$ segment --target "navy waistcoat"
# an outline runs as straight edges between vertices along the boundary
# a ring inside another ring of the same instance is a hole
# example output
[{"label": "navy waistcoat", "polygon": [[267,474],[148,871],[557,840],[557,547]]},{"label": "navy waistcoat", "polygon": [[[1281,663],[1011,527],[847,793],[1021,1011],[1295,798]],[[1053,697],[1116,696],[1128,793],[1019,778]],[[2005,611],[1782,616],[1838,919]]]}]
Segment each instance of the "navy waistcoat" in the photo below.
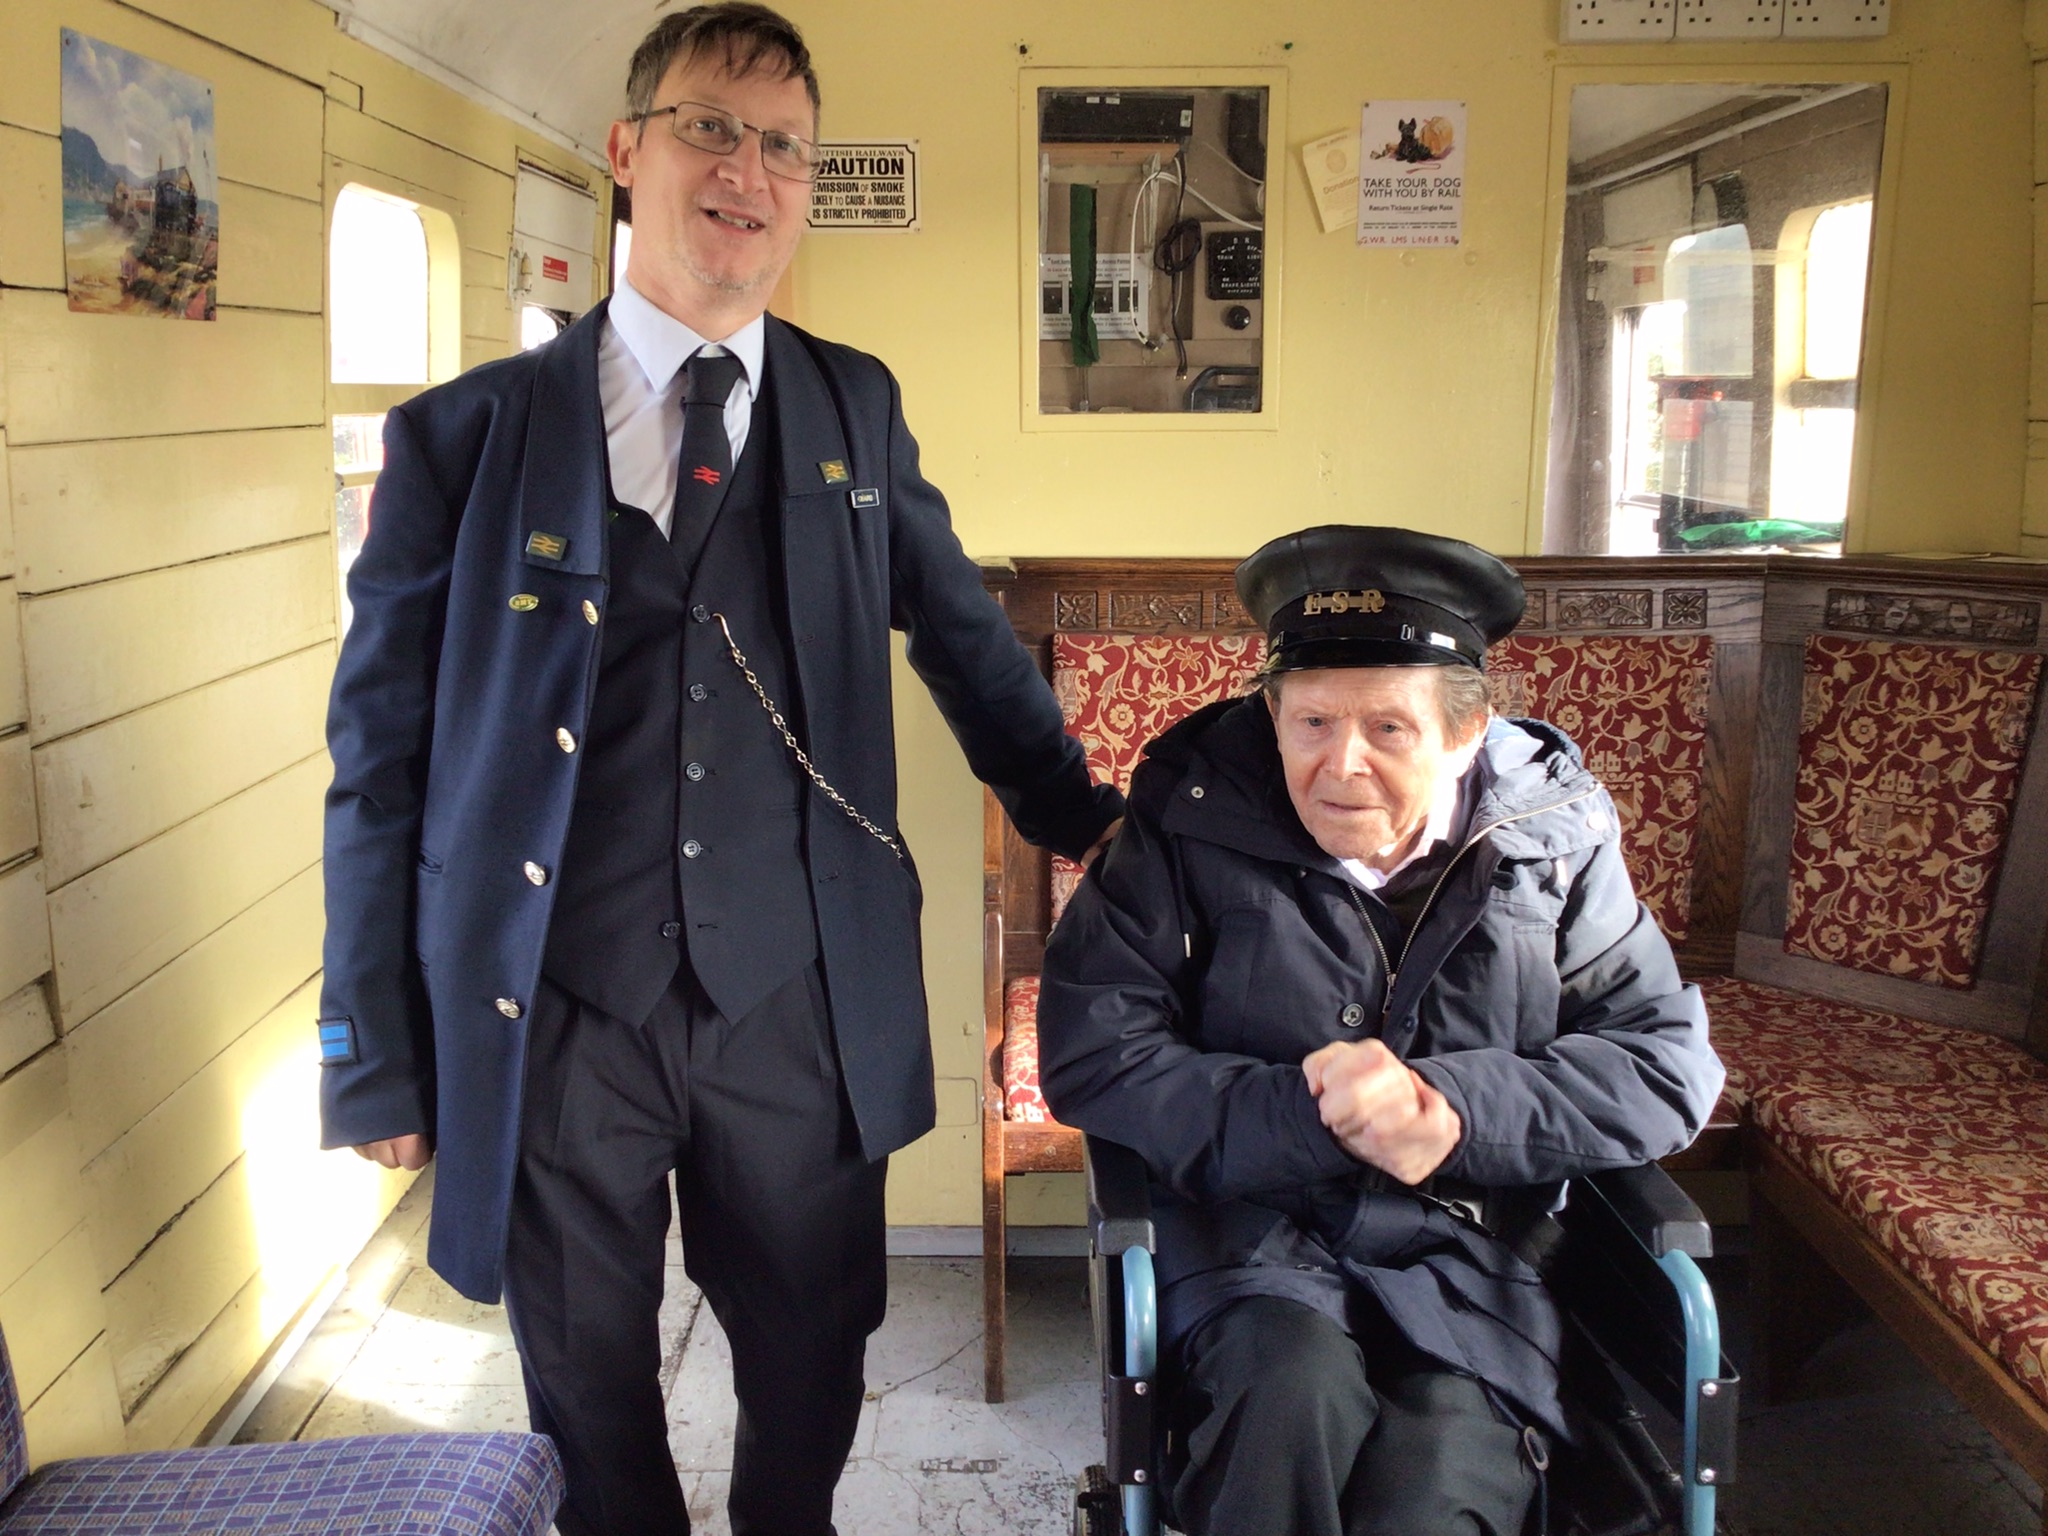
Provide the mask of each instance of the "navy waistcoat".
[{"label": "navy waistcoat", "polygon": [[609,589],[597,679],[543,967],[557,984],[613,1016],[637,1023],[646,1018],[685,956],[714,1006],[739,1019],[818,952],[802,839],[806,780],[733,659],[715,615],[723,614],[754,673],[800,733],[782,595],[781,513],[771,468],[776,458],[773,404],[765,392],[756,401],[749,441],[692,571],[687,529],[670,542],[640,509],[618,508],[608,525]]}]

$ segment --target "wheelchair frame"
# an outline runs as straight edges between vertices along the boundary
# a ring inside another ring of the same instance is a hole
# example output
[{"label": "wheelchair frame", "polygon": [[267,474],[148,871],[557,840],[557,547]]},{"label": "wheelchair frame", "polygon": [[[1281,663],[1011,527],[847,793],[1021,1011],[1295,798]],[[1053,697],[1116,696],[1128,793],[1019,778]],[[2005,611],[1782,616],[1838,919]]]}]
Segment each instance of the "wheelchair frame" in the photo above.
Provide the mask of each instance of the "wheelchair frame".
[{"label": "wheelchair frame", "polygon": [[[1641,1516],[1600,1536],[1644,1536],[1657,1529],[1685,1536],[1714,1536],[1716,1491],[1734,1480],[1739,1378],[1721,1350],[1715,1297],[1696,1259],[1711,1256],[1711,1230],[1700,1211],[1661,1167],[1652,1164],[1575,1179],[1561,1222],[1565,1239],[1545,1279],[1604,1359],[1635,1381],[1682,1425],[1681,1463],[1672,1470],[1633,1410],[1611,1449],[1633,1465],[1625,1478],[1645,1507]],[[1160,1536],[1157,1438],[1158,1318],[1149,1173],[1135,1152],[1092,1136],[1085,1138],[1091,1244],[1091,1303],[1102,1383],[1106,1462],[1084,1472],[1076,1502],[1075,1536]]]}]

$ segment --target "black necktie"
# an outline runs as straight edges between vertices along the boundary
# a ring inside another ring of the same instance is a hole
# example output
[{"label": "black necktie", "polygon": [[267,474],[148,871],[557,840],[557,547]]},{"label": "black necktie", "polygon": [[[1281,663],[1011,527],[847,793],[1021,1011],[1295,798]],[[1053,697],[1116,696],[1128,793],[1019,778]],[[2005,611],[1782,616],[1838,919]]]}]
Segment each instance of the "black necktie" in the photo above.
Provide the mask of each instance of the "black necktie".
[{"label": "black necktie", "polygon": [[684,368],[683,428],[677,488],[671,524],[671,540],[686,569],[693,569],[722,501],[732,474],[732,454],[725,424],[726,403],[744,370],[739,359],[728,352],[710,356],[702,349],[691,357]]}]

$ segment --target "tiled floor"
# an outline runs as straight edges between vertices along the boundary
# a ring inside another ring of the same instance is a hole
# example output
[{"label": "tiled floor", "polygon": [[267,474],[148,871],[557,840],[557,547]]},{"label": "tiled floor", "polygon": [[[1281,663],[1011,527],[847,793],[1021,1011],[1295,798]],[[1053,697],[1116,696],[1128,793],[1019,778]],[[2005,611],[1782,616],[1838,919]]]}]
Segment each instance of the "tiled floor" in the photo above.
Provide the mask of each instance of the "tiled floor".
[{"label": "tiled floor", "polygon": [[[967,1259],[892,1259],[890,1315],[868,1350],[869,1395],[836,1508],[842,1535],[1056,1536],[1069,1530],[1073,1480],[1101,1449],[1083,1266],[1077,1260],[1012,1260],[1010,1402],[988,1406],[980,1397],[979,1261]],[[2039,1536],[2040,1494],[1967,1414],[1874,1322],[1837,1338],[1802,1375],[1794,1402],[1744,1413],[1739,1485],[1724,1493],[1722,1526],[1733,1536]],[[524,1427],[526,1413],[502,1312],[463,1301],[424,1268],[425,1220],[431,1181],[421,1181],[351,1271],[350,1284],[243,1428],[241,1439],[316,1437],[394,1429]],[[722,1536],[733,1410],[724,1336],[683,1275],[674,1249],[662,1332],[672,1445],[697,1531]],[[1731,1352],[1744,1355],[1741,1259],[1714,1261]]]}]

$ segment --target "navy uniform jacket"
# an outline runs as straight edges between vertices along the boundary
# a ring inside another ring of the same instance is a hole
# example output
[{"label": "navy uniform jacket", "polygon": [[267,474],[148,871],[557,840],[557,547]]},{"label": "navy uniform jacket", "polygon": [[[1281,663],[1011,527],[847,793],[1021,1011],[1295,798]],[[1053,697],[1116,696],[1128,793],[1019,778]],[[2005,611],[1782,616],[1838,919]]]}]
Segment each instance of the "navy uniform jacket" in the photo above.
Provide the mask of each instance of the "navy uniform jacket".
[{"label": "navy uniform jacket", "polygon": [[[340,653],[327,732],[335,771],[325,818],[327,929],[321,1014],[323,1146],[342,1147],[415,1132],[433,1136],[439,1166],[429,1260],[461,1292],[483,1300],[498,1295],[519,1127],[526,1021],[539,976],[554,886],[531,883],[525,865],[556,869],[565,841],[599,658],[606,587],[607,454],[596,367],[603,306],[545,348],[481,367],[390,412],[369,535],[348,579],[354,621]],[[814,763],[865,815],[896,832],[890,629],[906,632],[908,658],[932,692],[977,775],[991,786],[1027,839],[1079,856],[1122,809],[1115,791],[1093,785],[1048,688],[954,537],[942,496],[922,478],[894,380],[876,359],[769,318],[765,346],[781,454],[775,467],[794,669]],[[848,1093],[867,1155],[877,1159],[930,1129],[935,1112],[919,939],[920,890],[914,867],[813,793],[805,833],[822,967]]]}]

